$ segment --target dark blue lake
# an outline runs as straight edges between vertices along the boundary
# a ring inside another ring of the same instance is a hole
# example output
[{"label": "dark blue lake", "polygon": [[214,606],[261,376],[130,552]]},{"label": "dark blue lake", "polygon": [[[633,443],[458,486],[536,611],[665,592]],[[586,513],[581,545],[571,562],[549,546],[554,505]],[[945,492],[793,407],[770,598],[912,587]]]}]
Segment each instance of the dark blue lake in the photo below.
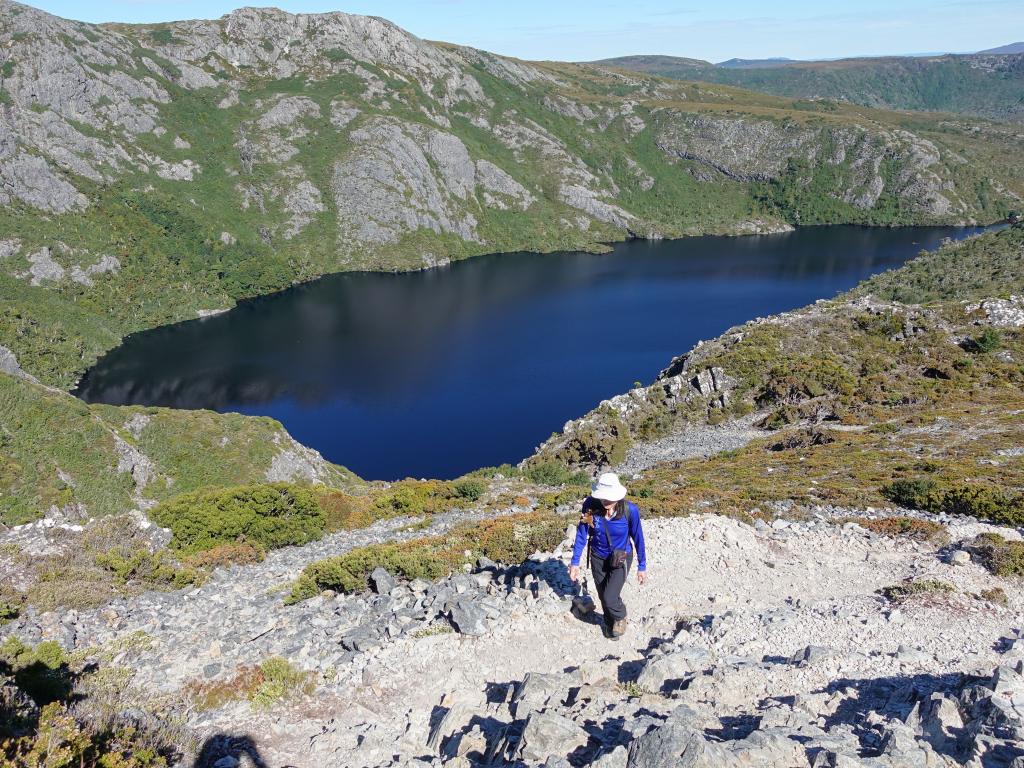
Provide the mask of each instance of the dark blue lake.
[{"label": "dark blue lake", "polygon": [[280,420],[296,439],[368,479],[396,479],[404,476],[450,478],[482,466],[519,461],[562,425],[639,380],[647,383],[678,354],[736,324],[833,296],[869,275],[894,267],[947,237],[962,237],[981,230],[968,228],[877,229],[833,225],[777,235],[624,242],[604,255],[511,253],[483,256],[435,270],[403,274],[351,273],[336,275],[242,304],[225,314],[137,333],[106,355],[83,379],[76,394],[88,402],[155,405],[267,415]]}]

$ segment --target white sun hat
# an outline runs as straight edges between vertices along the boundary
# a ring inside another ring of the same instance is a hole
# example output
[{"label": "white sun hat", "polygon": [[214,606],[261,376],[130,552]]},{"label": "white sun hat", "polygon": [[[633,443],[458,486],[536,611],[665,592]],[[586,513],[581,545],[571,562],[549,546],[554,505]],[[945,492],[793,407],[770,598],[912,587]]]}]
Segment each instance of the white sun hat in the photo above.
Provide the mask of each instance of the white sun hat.
[{"label": "white sun hat", "polygon": [[609,472],[610,473],[603,473],[592,486],[592,497],[599,500],[616,501],[622,500],[627,494],[627,490],[621,483],[617,474]]}]

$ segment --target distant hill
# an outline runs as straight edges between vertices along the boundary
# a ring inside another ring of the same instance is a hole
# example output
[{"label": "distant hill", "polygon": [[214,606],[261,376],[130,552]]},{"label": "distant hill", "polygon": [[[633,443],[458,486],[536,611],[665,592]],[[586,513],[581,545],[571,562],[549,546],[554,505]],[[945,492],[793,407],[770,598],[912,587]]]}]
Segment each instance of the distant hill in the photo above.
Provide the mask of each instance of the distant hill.
[{"label": "distant hill", "polygon": [[605,60],[595,63],[679,79],[733,85],[776,95],[801,99],[846,101],[871,107],[961,113],[1003,120],[1024,120],[1024,53],[1013,51],[1024,44],[1014,44],[989,52],[967,55],[907,56],[845,59],[813,62],[764,60],[759,64],[738,64],[745,60],[735,59],[717,65],[693,59],[662,56],[631,56]]},{"label": "distant hill", "polygon": [[718,63],[716,66],[724,68],[736,69],[749,68],[759,68],[777,66],[795,62],[796,60],[783,57],[773,57],[764,59],[748,59],[734,58]]},{"label": "distant hill", "polygon": [[1024,53],[1024,42],[1016,42],[995,48],[985,50],[978,53],[982,54],[1017,54]]}]

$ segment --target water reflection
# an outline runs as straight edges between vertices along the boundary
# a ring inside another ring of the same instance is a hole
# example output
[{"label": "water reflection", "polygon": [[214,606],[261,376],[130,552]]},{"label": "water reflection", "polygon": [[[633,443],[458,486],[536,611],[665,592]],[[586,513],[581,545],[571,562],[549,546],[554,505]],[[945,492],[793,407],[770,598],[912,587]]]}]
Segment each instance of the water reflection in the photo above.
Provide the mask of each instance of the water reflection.
[{"label": "water reflection", "polygon": [[246,302],[227,314],[136,334],[101,360],[85,377],[77,394],[87,401],[240,411],[278,417],[297,438],[366,477],[391,478],[407,475],[452,476],[482,465],[518,460],[561,424],[639,379],[649,381],[674,355],[736,323],[831,296],[870,274],[896,265],[947,236],[974,231],[933,228],[888,230],[829,226],[773,236],[622,242],[610,254],[508,254],[482,257],[441,269],[403,275],[363,273],[332,276],[273,296]]}]

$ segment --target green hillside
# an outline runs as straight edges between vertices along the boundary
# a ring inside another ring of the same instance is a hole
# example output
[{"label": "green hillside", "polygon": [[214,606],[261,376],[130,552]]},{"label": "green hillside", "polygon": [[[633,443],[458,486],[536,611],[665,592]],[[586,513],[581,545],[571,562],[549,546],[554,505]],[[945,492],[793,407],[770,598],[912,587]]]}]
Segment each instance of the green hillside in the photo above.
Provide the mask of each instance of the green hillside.
[{"label": "green hillside", "polygon": [[796,99],[845,101],[879,108],[959,113],[997,119],[1024,120],[1024,54],[1002,54],[950,55],[934,57],[897,57],[846,59],[837,61],[803,62],[734,68],[717,66],[697,60],[664,56],[631,56],[605,60],[600,64],[673,78],[732,85]]}]

